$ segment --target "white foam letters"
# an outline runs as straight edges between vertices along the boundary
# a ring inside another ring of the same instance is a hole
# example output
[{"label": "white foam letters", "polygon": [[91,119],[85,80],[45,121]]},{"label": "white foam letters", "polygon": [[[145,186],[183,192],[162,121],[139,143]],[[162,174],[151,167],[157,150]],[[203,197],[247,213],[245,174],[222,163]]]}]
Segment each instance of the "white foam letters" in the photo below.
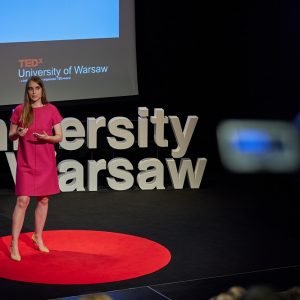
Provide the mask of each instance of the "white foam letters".
[{"label": "white foam letters", "polygon": [[16,161],[16,157],[14,152],[6,152],[6,157],[8,162],[12,177],[13,177],[14,183],[16,182],[16,165],[17,165]]},{"label": "white foam letters", "polygon": [[[70,151],[79,149],[84,143],[85,131],[83,124],[79,120],[75,118],[69,117],[70,118],[66,118],[61,122],[63,133],[63,139],[61,143],[60,141],[60,145],[63,149],[70,150]],[[71,141],[67,139],[71,138],[73,138]]]},{"label": "white foam letters", "polygon": [[61,161],[58,165],[57,167],[60,174],[59,175],[59,184],[61,191],[65,192],[78,191],[83,191],[85,190],[84,185],[84,169],[82,165],[78,161],[70,159],[66,159],[68,160]]},{"label": "white foam letters", "polygon": [[164,116],[164,110],[162,109],[154,109],[154,116],[151,116],[150,119],[151,123],[154,124],[154,139],[158,147],[168,147],[168,140],[165,139],[164,134],[164,124],[167,124],[168,122],[168,118]]},{"label": "white foam letters", "polygon": [[198,158],[196,163],[195,172],[193,170],[192,164],[190,159],[184,158],[180,160],[180,164],[178,173],[175,160],[170,158],[166,160],[170,175],[173,186],[176,189],[182,189],[185,181],[186,173],[188,174],[188,178],[189,184],[192,189],[199,188],[201,183],[207,160],[205,159],[207,158]]},{"label": "white foam letters", "polygon": [[144,107],[140,107],[138,110],[138,116],[139,114],[138,121],[138,146],[141,148],[147,148],[148,146],[148,120],[149,112],[148,108]]},{"label": "white foam letters", "polygon": [[87,133],[88,131],[87,138],[87,147],[90,149],[96,149],[97,147],[97,133],[98,129],[102,127],[106,127],[106,118],[102,116],[103,117],[98,117],[97,119],[93,118],[87,118]]},{"label": "white foam letters", "polygon": [[[164,167],[161,161],[155,158],[146,158],[148,159],[143,159],[139,162],[138,167],[138,169],[142,171],[137,175],[137,182],[139,186],[142,190],[147,190],[158,189],[160,190],[165,189],[164,184]],[[151,182],[149,179],[151,179],[152,178]]]},{"label": "white foam letters", "polygon": [[102,170],[106,170],[106,161],[103,159],[99,160],[97,162],[93,160],[89,160],[88,163],[88,190],[91,191],[97,191],[98,189],[98,172]]},{"label": "white foam letters", "polygon": [[[133,186],[134,182],[134,178],[130,172],[127,171],[129,170],[133,170],[133,166],[129,160],[124,158],[113,158],[108,164],[108,168],[109,172],[113,177],[107,177],[107,180],[108,184],[112,189],[122,191],[120,190],[125,190],[129,189]],[[118,182],[114,177],[119,178]]]},{"label": "white foam letters", "polygon": [[[199,188],[202,180],[207,160],[203,158],[198,158],[194,169],[191,159],[182,157],[186,155],[188,149],[198,121],[198,116],[188,116],[183,128],[177,116],[165,116],[163,108],[154,108],[154,115],[149,117],[149,111],[147,107],[138,107],[137,134],[137,147],[147,149],[149,141],[149,122],[154,125],[154,141],[157,147],[168,147],[169,143],[165,136],[165,126],[169,121],[178,146],[170,151],[171,158],[166,158],[164,163],[157,158],[150,157],[139,160],[137,167],[139,171],[136,177],[136,182],[141,190],[165,189],[165,165],[167,166],[172,184],[175,189],[183,189],[186,177],[191,189]],[[135,137],[133,133],[134,125],[132,121],[125,117],[114,117],[107,122],[104,116],[96,118],[91,117],[87,118],[87,131],[80,120],[72,117],[65,118],[62,122],[63,138],[60,148],[70,151],[77,150],[83,146],[86,138],[86,146],[90,149],[97,149],[99,133],[105,132],[99,128],[106,128],[111,136],[105,137],[111,148],[119,150],[128,149],[134,145]],[[103,159],[96,161],[87,159],[87,167],[86,190],[96,192],[99,188],[98,180],[99,172],[103,171],[101,178],[105,178],[109,187],[114,190],[127,190],[131,188],[135,181],[133,174],[134,166],[126,157],[116,157],[107,162]],[[59,184],[62,192],[85,191],[84,166],[74,159],[67,159],[59,162],[57,166],[59,174]],[[8,129],[5,122],[0,119],[0,151],[8,151]],[[16,158],[14,152],[6,152],[6,157],[14,182],[16,177]],[[13,149],[17,151],[18,143],[17,139],[13,144]],[[181,158],[177,169],[177,158]]]},{"label": "white foam letters", "polygon": [[130,129],[134,128],[133,124],[132,123],[128,118],[122,117],[113,117],[108,123],[108,128],[110,133],[117,137],[121,138],[123,140],[118,140],[114,137],[107,137],[107,140],[109,144],[112,148],[120,150],[123,149],[127,149],[131,147],[134,143],[134,135],[128,129],[127,131],[128,127]]},{"label": "white foam letters", "polygon": [[0,119],[0,151],[7,151],[7,145],[8,135],[7,131],[8,132],[6,124],[3,120]]},{"label": "white foam letters", "polygon": [[177,116],[169,116],[170,121],[176,140],[178,145],[176,149],[172,149],[171,154],[173,158],[179,158],[184,156],[186,152],[192,137],[195,128],[198,120],[198,116],[188,116],[183,132],[182,129],[179,119]]}]

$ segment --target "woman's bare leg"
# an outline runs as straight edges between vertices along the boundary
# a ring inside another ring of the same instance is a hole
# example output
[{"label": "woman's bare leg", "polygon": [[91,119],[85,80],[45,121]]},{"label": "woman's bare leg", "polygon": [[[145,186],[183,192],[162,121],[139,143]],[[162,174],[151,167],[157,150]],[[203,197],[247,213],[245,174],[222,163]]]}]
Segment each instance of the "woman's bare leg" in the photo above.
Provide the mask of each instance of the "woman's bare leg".
[{"label": "woman's bare leg", "polygon": [[17,199],[12,218],[12,229],[11,252],[11,257],[16,260],[20,257],[18,244],[19,238],[20,233],[23,226],[26,211],[28,206],[30,202],[30,197],[28,196],[18,196]]},{"label": "woman's bare leg", "polygon": [[34,241],[37,245],[40,251],[45,252],[49,252],[48,248],[44,246],[42,235],[48,212],[48,204],[49,200],[48,197],[44,196],[42,197],[38,197],[37,200],[37,204],[35,210],[35,234],[33,235],[33,239]]}]

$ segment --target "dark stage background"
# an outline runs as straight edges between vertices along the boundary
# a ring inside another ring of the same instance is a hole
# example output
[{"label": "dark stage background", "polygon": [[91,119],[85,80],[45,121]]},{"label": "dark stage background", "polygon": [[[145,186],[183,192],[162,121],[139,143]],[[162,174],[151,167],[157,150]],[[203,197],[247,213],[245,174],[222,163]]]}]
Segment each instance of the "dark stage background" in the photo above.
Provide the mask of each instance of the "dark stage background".
[{"label": "dark stage background", "polygon": [[[55,102],[64,117],[76,117],[86,124],[86,118],[104,116],[108,119],[117,116],[126,116],[134,122],[138,119],[137,109],[144,106],[149,108],[149,115],[153,114],[153,108],[163,108],[166,115],[178,115],[183,125],[188,115],[197,115],[199,119],[186,156],[194,160],[198,157],[208,158],[203,184],[213,176],[218,175],[224,171],[220,163],[216,140],[216,127],[224,119],[272,119],[293,122],[299,112],[298,88],[299,40],[297,36],[298,24],[294,13],[299,9],[294,4],[265,1],[243,1],[203,3],[200,8],[191,3],[187,5],[155,1],[146,4],[137,0],[136,5],[136,37],[139,96]],[[103,143],[105,133],[99,137],[100,148],[96,151],[92,151],[84,146],[72,153],[72,157],[83,162],[91,158],[96,159],[120,156],[125,157],[134,163],[147,156],[161,158],[170,157],[170,149],[158,148],[154,143],[150,127],[150,141],[148,151],[134,147],[126,151],[114,152]],[[9,171],[4,152],[1,152],[0,188],[13,188],[13,182],[7,174]],[[8,122],[11,112],[12,106],[1,106],[0,118]],[[174,135],[166,129],[166,138],[170,140],[169,148],[175,145]],[[70,156],[70,152],[58,150],[58,161]]]},{"label": "dark stage background", "polygon": [[[286,196],[292,211],[297,203],[290,199],[297,199],[296,187],[299,181],[299,171],[289,174],[232,174],[222,166],[217,146],[216,133],[217,124],[226,119],[245,119],[282,120],[293,123],[300,110],[299,99],[299,60],[300,46],[299,31],[300,23],[297,17],[300,9],[299,5],[288,1],[283,3],[279,1],[240,1],[188,2],[176,4],[172,1],[136,1],[136,37],[139,96],[104,99],[84,99],[76,101],[54,102],[64,117],[75,117],[85,123],[87,117],[104,116],[108,119],[115,116],[126,116],[136,123],[138,107],[148,107],[151,116],[154,108],[163,108],[166,115],[178,115],[183,124],[188,115],[197,115],[199,120],[186,155],[194,161],[199,157],[207,157],[207,163],[200,189],[218,191],[218,199],[226,182],[230,188],[245,187],[245,194],[250,188],[255,199],[253,188],[257,191],[259,201],[267,200],[263,211],[268,212],[273,194],[267,193],[276,185],[276,193],[282,196],[274,199],[283,203]],[[116,156],[126,157],[135,165],[143,157],[156,157],[162,160],[170,155],[169,149],[158,149],[152,138],[146,156],[136,145],[129,150],[112,153],[112,149],[103,147],[95,152],[83,147],[71,156],[84,163],[87,159],[110,159]],[[4,152],[0,152],[0,189],[13,191],[13,184]],[[1,107],[0,118],[8,121],[12,106]],[[58,160],[67,159],[71,154],[58,148]],[[165,136],[170,138],[170,146],[176,144],[168,130]],[[210,282],[211,290],[217,286],[217,282]],[[279,217],[280,205],[274,202]],[[166,185],[170,188],[170,180],[166,175]],[[284,247],[284,239],[281,235],[280,244]],[[294,238],[296,233],[293,228],[292,234]],[[291,225],[294,229],[295,224],[293,220]],[[80,295],[81,289],[75,290]],[[244,193],[241,188],[238,193]],[[235,208],[236,202],[230,208]],[[284,211],[290,211],[287,206]],[[296,216],[291,212],[291,218]]]}]

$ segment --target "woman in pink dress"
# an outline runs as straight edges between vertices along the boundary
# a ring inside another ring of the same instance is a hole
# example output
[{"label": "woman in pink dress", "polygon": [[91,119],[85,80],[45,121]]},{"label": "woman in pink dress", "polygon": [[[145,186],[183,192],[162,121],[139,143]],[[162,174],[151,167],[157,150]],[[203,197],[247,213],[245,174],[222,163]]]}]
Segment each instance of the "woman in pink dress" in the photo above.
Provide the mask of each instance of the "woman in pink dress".
[{"label": "woman in pink dress", "polygon": [[24,103],[17,106],[14,110],[10,119],[11,123],[9,133],[10,140],[19,140],[17,156],[16,185],[15,190],[17,199],[12,218],[12,237],[10,249],[11,259],[17,261],[21,261],[18,244],[19,237],[23,224],[26,211],[30,201],[30,197],[36,197],[37,201],[35,212],[35,231],[32,237],[33,243],[39,251],[46,252],[50,250],[44,245],[42,235],[43,230],[47,216],[49,195],[56,194],[60,192],[58,181],[54,144],[59,143],[62,139],[62,134],[61,123],[62,117],[56,107],[47,101],[45,89],[43,81],[38,76],[33,76],[26,83],[24,99]]}]

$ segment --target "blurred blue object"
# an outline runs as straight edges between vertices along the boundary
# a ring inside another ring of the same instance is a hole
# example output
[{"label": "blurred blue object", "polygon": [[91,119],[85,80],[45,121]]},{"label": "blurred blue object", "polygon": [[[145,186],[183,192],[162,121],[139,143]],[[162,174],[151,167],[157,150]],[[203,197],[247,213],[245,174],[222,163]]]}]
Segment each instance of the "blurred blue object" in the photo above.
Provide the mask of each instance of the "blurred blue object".
[{"label": "blurred blue object", "polygon": [[217,139],[220,157],[224,167],[231,171],[243,173],[264,172],[293,172],[298,170],[300,165],[300,138],[299,133],[296,128],[292,123],[281,121],[257,120],[225,120],[218,125],[217,130]]},{"label": "blurred blue object", "polygon": [[236,151],[247,153],[253,153],[262,154],[277,148],[278,146],[280,149],[281,144],[273,142],[271,136],[266,132],[261,130],[253,129],[237,129],[236,134],[231,141],[232,145]]}]

